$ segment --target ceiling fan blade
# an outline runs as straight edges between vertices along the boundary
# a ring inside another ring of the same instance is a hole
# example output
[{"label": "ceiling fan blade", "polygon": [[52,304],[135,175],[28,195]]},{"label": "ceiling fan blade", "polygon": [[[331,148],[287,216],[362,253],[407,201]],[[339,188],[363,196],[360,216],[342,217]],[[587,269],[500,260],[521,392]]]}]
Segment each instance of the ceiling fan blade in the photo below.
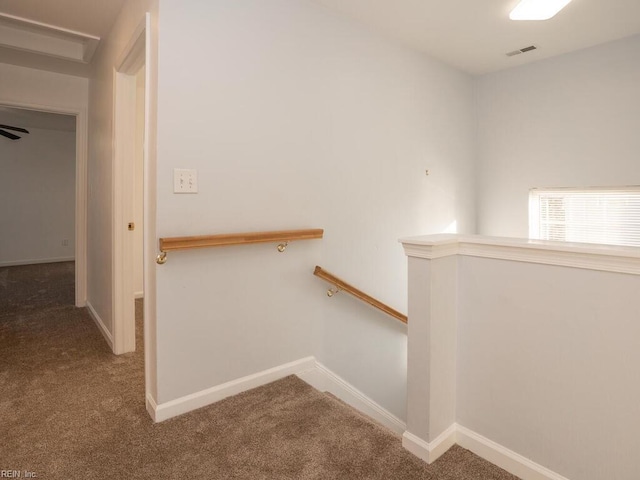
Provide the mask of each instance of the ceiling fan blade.
[{"label": "ceiling fan blade", "polygon": [[4,125],[0,125],[0,128],[10,130],[16,131],[29,134],[29,131],[23,128],[15,127]]},{"label": "ceiling fan blade", "polygon": [[0,135],[1,135],[12,140],[16,140],[21,138],[21,137],[5,131],[4,130],[0,130]]}]

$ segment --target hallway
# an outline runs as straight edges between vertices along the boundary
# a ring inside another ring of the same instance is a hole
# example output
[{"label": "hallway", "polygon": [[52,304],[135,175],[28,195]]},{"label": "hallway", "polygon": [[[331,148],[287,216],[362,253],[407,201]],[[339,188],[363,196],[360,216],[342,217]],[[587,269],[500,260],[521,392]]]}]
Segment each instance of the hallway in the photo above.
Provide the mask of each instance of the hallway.
[{"label": "hallway", "polygon": [[[342,479],[349,478],[470,480],[479,478],[500,480],[516,478],[459,447],[454,447],[433,465],[428,466],[402,449],[400,439],[344,405],[334,398],[318,392],[294,376],[230,398],[200,410],[157,424],[152,422],[144,407],[143,351],[119,356],[113,355],[87,312],[73,306],[73,263],[0,268],[0,420],[4,427],[4,437],[0,447],[0,469],[35,473],[40,479],[176,479],[185,477],[216,479],[236,478],[249,479]],[[140,300],[136,308],[138,345],[142,346],[142,304]]]},{"label": "hallway", "polygon": [[39,478],[102,478],[90,464],[104,461],[100,451],[118,455],[119,446],[125,448],[126,428],[144,421],[151,424],[144,407],[143,351],[117,358],[111,352],[87,311],[74,307],[74,262],[65,262],[4,268],[0,269],[0,399],[0,418],[4,426],[5,436],[0,447],[1,469],[36,472]]}]

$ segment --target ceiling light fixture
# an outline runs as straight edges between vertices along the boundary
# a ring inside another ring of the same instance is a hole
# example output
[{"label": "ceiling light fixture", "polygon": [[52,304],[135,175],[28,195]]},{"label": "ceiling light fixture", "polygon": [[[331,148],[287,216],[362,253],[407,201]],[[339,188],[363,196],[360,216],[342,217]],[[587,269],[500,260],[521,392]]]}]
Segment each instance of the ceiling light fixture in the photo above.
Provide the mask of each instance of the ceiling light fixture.
[{"label": "ceiling light fixture", "polygon": [[517,6],[512,10],[509,16],[511,20],[546,20],[551,18],[554,16],[568,4],[572,0],[521,0]]}]

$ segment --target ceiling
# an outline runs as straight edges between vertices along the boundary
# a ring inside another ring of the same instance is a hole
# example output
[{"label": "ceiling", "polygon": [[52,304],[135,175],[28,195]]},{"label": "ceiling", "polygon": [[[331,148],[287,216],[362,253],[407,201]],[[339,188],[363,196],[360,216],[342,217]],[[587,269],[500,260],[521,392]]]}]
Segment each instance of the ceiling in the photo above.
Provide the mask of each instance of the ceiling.
[{"label": "ceiling", "polygon": [[0,12],[80,32],[99,37],[106,37],[123,5],[126,0],[0,0]]},{"label": "ceiling", "polygon": [[58,114],[0,106],[0,125],[6,125],[30,129],[45,129],[71,132],[75,132],[76,124],[76,120],[75,116]]},{"label": "ceiling", "polygon": [[[507,17],[519,0],[313,0],[316,2],[361,22],[384,34],[471,74],[483,74],[573,51],[640,33],[640,0],[574,0],[553,18],[546,21],[512,21]],[[507,58],[506,53],[535,44],[538,50]]]},{"label": "ceiling", "polygon": [[[101,38],[106,37],[126,0],[0,0],[0,14],[5,14]],[[89,76],[89,65],[78,61],[69,61],[49,55],[43,55],[27,51],[18,50],[0,45],[0,62],[80,76]]]},{"label": "ceiling", "polygon": [[[546,21],[534,22],[510,21],[507,15],[519,0],[311,0],[328,8],[335,14],[352,18],[389,37],[471,74],[482,74],[511,67],[634,35],[640,34],[640,0],[574,0],[555,17]],[[126,0],[0,0],[0,13],[21,17],[98,37],[106,36]],[[0,46],[0,62],[14,64],[83,76],[88,76],[88,65]],[[539,49],[507,58],[505,53],[533,45]]]}]

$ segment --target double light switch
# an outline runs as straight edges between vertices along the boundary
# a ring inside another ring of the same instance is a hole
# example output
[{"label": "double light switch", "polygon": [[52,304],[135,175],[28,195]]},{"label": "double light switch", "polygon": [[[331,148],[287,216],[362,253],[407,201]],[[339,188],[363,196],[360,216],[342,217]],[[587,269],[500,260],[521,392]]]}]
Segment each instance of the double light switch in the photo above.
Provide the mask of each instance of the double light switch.
[{"label": "double light switch", "polygon": [[174,169],[174,193],[198,193],[197,178],[197,171],[194,169]]}]

